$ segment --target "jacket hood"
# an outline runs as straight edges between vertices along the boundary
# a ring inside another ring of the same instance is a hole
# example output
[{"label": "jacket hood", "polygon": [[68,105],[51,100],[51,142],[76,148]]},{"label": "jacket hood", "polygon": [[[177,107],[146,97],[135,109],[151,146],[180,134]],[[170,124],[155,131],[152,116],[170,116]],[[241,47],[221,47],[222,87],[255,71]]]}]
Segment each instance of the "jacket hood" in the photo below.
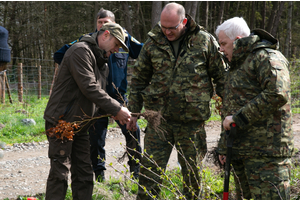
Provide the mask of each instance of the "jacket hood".
[{"label": "jacket hood", "polygon": [[[81,42],[85,42],[89,43],[89,45],[95,56],[97,60],[97,63],[108,62],[108,58],[106,58],[104,57],[105,53],[105,51],[99,48],[97,41],[97,32],[90,35],[86,35],[79,41]],[[100,68],[102,67],[100,66],[99,66]]]},{"label": "jacket hood", "polygon": [[261,48],[270,48],[276,50],[278,50],[279,46],[279,44],[278,40],[271,35],[271,34],[264,30],[260,29],[254,29],[253,31],[252,29],[250,36],[241,38],[234,41],[233,44],[233,49],[232,62],[234,62],[240,59],[244,56],[251,52],[255,51]]},{"label": "jacket hood", "polygon": [[[148,36],[158,43],[161,44],[163,44],[167,42],[166,36],[163,33],[161,29],[161,27],[160,20],[149,33],[148,31]],[[192,17],[190,15],[186,14],[187,21],[186,28],[186,33],[193,32],[199,29],[200,31],[200,26],[196,24],[196,23]]]}]

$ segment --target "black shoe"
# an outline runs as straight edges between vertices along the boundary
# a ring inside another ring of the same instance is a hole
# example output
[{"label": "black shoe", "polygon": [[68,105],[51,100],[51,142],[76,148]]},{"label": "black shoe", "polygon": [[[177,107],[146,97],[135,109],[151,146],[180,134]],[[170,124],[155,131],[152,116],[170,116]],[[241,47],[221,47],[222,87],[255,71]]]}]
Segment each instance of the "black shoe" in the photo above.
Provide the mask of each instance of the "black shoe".
[{"label": "black shoe", "polygon": [[105,177],[104,170],[97,170],[99,171],[95,171],[95,177],[96,181],[101,182],[105,181]]},{"label": "black shoe", "polygon": [[138,164],[134,165],[131,165],[130,168],[130,173],[132,174],[133,172],[133,177],[134,179],[138,179],[139,177],[140,165]]}]

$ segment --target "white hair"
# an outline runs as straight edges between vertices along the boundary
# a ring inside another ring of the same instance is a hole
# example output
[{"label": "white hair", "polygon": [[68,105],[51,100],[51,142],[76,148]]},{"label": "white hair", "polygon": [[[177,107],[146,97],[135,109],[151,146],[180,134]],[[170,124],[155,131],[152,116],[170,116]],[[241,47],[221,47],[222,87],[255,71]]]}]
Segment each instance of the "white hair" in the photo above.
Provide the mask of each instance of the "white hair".
[{"label": "white hair", "polygon": [[220,25],[217,28],[215,32],[217,37],[219,35],[220,31],[224,31],[224,32],[231,40],[235,40],[237,36],[246,37],[250,35],[250,30],[245,20],[241,17],[235,17],[225,21]]}]

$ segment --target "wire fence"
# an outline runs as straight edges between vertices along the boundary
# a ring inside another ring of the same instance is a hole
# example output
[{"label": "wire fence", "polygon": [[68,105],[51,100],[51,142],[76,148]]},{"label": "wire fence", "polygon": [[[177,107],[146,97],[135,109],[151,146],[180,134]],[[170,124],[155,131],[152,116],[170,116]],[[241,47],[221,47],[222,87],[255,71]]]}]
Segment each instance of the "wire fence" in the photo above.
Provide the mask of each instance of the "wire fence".
[{"label": "wire fence", "polygon": [[34,65],[24,65],[22,62],[17,65],[7,65],[6,74],[9,87],[5,89],[8,90],[9,88],[11,95],[18,95],[21,102],[22,102],[23,95],[25,99],[27,95],[28,96],[36,96],[38,98],[44,97],[48,97],[50,93],[52,86],[56,67],[53,61],[48,61],[48,64],[42,64],[38,62]]},{"label": "wire fence", "polygon": [[[31,97],[36,95],[37,98],[45,97],[49,97],[54,81],[54,77],[56,76],[58,65],[52,60],[26,59],[22,59],[24,63],[15,65],[8,64],[6,71],[7,81],[9,86],[10,92],[14,95],[20,95],[20,87],[23,91],[22,94],[26,100],[27,95]],[[299,62],[293,61],[290,66],[292,72],[290,73],[291,77],[291,83],[292,109],[293,113],[300,113],[300,71],[297,66],[298,66]],[[130,83],[132,72],[132,67],[135,61],[136,60],[130,60],[128,70],[128,82],[130,88]],[[214,101],[212,101],[212,108],[215,108]],[[20,84],[20,75],[22,76],[22,81]],[[22,75],[20,72],[20,68],[22,68]]]}]

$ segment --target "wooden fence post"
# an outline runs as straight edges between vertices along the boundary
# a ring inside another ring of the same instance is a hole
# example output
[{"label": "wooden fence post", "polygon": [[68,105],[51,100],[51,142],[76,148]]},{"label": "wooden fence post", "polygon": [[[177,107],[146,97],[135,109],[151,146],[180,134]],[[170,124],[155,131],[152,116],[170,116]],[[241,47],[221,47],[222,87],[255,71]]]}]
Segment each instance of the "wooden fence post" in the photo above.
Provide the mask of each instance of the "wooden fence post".
[{"label": "wooden fence post", "polygon": [[11,95],[10,90],[8,79],[5,71],[4,76],[5,74],[5,81],[6,79],[5,83],[6,81],[6,86],[8,94],[9,100],[11,104],[13,103]]},{"label": "wooden fence post", "polygon": [[1,80],[2,80],[1,87],[1,91],[2,95],[1,93],[2,103],[4,106],[5,102],[5,77],[6,73],[5,70],[3,71],[2,72],[1,76],[2,76]]},{"label": "wooden fence post", "polygon": [[55,68],[52,82],[50,90],[49,96],[51,96],[52,91],[55,80],[58,72],[58,65],[59,64],[55,63]]},{"label": "wooden fence post", "polygon": [[18,96],[19,102],[23,102],[23,76],[22,63],[19,63],[18,66]]},{"label": "wooden fence post", "polygon": [[39,65],[38,70],[38,99],[41,99],[41,87],[42,83],[41,78],[41,65]]}]

